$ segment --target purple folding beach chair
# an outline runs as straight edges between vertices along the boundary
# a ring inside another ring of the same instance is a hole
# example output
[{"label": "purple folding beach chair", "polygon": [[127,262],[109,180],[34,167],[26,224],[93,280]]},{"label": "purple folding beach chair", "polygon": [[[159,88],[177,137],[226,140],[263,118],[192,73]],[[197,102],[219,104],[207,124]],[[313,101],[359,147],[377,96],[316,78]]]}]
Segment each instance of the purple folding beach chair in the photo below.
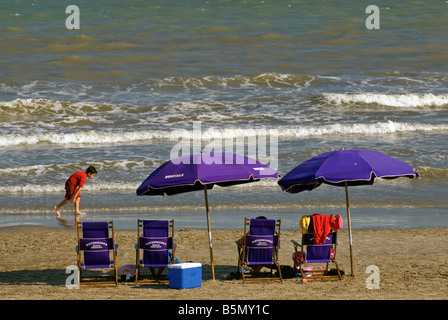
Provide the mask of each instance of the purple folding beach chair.
[{"label": "purple folding beach chair", "polygon": [[[114,242],[114,234],[113,221],[107,222],[81,222],[77,221],[77,228],[78,241],[77,252],[77,256],[79,272],[79,285],[112,285],[116,286],[118,281],[117,264],[117,247]],[[92,271],[99,271],[96,269],[113,269],[113,275],[102,273],[98,274]]]},{"label": "purple folding beach chair", "polygon": [[[301,244],[294,240],[291,240],[294,246],[293,260],[294,262],[294,270],[299,270],[301,278],[307,278],[307,281],[318,281],[339,280],[343,279],[340,271],[336,257],[337,239],[337,231],[331,230],[325,237],[325,239],[322,243],[316,244],[314,230],[313,220],[311,219],[306,233],[302,233]],[[329,270],[330,263],[333,263],[335,267],[333,270]],[[323,269],[320,265],[322,264],[326,265]],[[319,267],[315,264],[320,264]]]},{"label": "purple folding beach chair", "polygon": [[[175,249],[173,244],[174,228],[174,220],[138,220],[138,237],[136,247],[136,285],[140,282],[157,281],[167,280],[162,278],[162,274],[164,270],[170,263],[174,263],[175,259]],[[151,275],[143,275],[140,268],[149,268]]]},{"label": "purple folding beach chair", "polygon": [[[244,235],[238,244],[238,269],[241,273],[243,281],[254,279],[261,280],[267,279],[270,280],[274,279],[282,281],[282,279],[278,255],[279,243],[281,220],[267,219],[253,219],[245,218]],[[260,272],[263,267],[270,268],[270,277],[265,277],[266,273]],[[277,269],[277,276],[273,275],[272,269]],[[248,272],[246,268],[251,268],[254,272]]]}]

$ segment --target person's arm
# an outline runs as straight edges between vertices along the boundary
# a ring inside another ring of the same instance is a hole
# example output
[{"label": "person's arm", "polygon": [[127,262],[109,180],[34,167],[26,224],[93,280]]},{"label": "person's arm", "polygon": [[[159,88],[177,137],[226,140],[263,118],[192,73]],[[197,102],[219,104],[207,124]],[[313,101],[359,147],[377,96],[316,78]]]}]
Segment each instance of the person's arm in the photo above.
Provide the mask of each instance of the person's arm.
[{"label": "person's arm", "polygon": [[71,198],[70,201],[72,204],[75,201],[82,188],[81,187],[77,187],[77,188],[74,193],[73,193]]},{"label": "person's arm", "polygon": [[238,247],[239,245],[240,247],[244,245],[245,237],[244,235],[243,237],[242,237],[236,242]]}]

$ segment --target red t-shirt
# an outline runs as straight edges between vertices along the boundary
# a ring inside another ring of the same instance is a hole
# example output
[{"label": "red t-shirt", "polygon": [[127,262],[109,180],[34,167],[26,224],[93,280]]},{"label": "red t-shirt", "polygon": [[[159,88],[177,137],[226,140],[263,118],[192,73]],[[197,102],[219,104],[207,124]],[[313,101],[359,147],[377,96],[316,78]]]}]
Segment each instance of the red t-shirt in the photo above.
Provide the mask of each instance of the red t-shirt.
[{"label": "red t-shirt", "polygon": [[80,171],[79,171],[70,176],[71,177],[67,180],[66,184],[70,184],[71,186],[78,187],[83,187],[86,181],[87,177],[87,176],[86,172]]}]

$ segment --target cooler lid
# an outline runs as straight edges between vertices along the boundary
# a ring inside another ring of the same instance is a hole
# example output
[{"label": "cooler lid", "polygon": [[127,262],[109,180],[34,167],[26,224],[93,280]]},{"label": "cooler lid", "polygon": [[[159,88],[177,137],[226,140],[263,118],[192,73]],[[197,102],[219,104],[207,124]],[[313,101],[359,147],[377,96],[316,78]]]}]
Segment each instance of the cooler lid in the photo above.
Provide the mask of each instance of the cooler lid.
[{"label": "cooler lid", "polygon": [[190,268],[201,267],[202,265],[201,263],[187,262],[185,263],[171,264],[168,266],[169,268],[178,269],[185,269]]}]

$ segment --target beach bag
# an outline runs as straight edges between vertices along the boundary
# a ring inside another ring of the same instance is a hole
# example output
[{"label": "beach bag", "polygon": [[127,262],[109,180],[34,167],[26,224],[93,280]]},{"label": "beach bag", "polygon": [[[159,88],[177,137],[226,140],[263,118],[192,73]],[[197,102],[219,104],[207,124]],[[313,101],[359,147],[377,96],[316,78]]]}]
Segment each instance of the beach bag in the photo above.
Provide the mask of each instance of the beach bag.
[{"label": "beach bag", "polygon": [[333,229],[336,232],[341,229],[343,228],[343,223],[342,218],[339,214],[337,215],[336,215],[335,219],[335,223]]},{"label": "beach bag", "polygon": [[125,265],[118,268],[118,277],[120,277],[122,281],[131,281],[132,278],[135,278],[135,270],[136,266],[131,264],[127,265]]},{"label": "beach bag", "polygon": [[[304,263],[306,262],[306,252],[303,253],[299,251],[297,253],[297,258],[296,256],[293,252],[292,257],[292,258],[294,262],[298,264],[299,263],[301,262]],[[334,261],[334,249],[332,248],[330,252],[330,260]]]},{"label": "beach bag", "polygon": [[292,257],[293,261],[298,264],[302,262],[302,263],[306,262],[306,252],[302,253],[303,252],[299,251],[295,254],[293,252]]}]

